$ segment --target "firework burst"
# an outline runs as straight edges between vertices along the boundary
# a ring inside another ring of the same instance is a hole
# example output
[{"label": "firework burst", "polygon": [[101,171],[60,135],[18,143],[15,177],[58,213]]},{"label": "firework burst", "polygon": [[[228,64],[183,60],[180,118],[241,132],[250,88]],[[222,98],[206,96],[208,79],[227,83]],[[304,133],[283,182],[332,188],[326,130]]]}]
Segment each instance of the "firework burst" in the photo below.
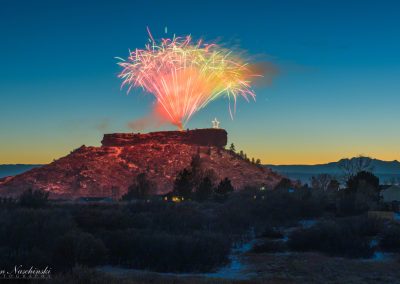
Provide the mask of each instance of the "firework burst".
[{"label": "firework burst", "polygon": [[233,102],[233,107],[228,103],[231,117],[236,108],[236,101],[238,97],[242,97],[248,101],[250,97],[255,100],[255,94],[252,90],[250,85],[252,78],[261,75],[256,73],[240,57],[235,55],[229,50],[214,44],[206,44],[201,40],[193,42],[191,36],[162,39],[158,44],[149,32],[150,40],[144,49],[138,49],[131,51],[127,61],[123,59],[118,63],[123,69],[119,76],[123,81],[122,86],[128,85],[128,92],[134,87],[141,87],[147,92],[153,94],[156,98],[155,111],[168,121],[182,129],[194,114],[212,101],[223,95]]}]

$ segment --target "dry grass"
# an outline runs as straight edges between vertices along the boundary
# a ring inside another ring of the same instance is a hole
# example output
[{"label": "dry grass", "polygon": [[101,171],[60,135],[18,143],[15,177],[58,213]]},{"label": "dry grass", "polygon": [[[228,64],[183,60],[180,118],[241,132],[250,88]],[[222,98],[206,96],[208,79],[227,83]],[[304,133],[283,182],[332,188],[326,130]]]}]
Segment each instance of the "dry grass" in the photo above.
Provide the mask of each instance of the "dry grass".
[{"label": "dry grass", "polygon": [[344,283],[348,284],[355,283],[400,283],[400,264],[398,260],[391,260],[378,262],[369,260],[334,258],[315,253],[296,253],[292,254],[249,254],[246,259],[249,262],[251,269],[257,272],[257,279],[261,279],[264,281],[274,280],[272,281],[282,280],[282,283]]},{"label": "dry grass", "polygon": [[269,254],[259,254],[249,253],[242,258],[246,264],[246,270],[242,273],[247,273],[254,276],[249,280],[232,280],[214,279],[198,276],[178,276],[175,274],[161,274],[157,273],[136,271],[134,270],[123,273],[106,274],[85,269],[76,269],[74,273],[62,276],[52,280],[51,283],[80,283],[89,284],[93,283],[106,284],[134,284],[149,283],[172,284],[210,284],[214,283],[218,284],[237,283],[243,284],[252,283],[267,283],[276,284],[299,283],[344,283],[348,284],[359,283],[365,284],[372,283],[400,283],[400,263],[397,259],[378,262],[369,260],[349,259],[329,257],[315,253]]}]

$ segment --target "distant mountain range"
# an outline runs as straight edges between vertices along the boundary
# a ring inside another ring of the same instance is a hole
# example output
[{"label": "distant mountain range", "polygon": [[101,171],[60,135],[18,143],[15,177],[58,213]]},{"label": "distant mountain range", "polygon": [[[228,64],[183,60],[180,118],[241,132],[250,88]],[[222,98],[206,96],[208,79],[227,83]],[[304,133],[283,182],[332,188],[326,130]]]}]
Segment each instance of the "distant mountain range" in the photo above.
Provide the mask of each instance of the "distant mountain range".
[{"label": "distant mountain range", "polygon": [[8,176],[12,176],[20,174],[34,168],[42,166],[43,165],[37,164],[2,164],[4,165],[0,165],[0,178]]},{"label": "distant mountain range", "polygon": [[[305,183],[309,183],[310,179],[314,176],[320,174],[329,174],[333,176],[339,177],[343,175],[343,171],[341,165],[345,164],[346,162],[353,161],[360,158],[356,158],[346,159],[342,159],[336,162],[332,162],[324,164],[308,165],[265,165],[263,166],[268,167],[281,174],[291,179],[295,180],[299,180]],[[376,159],[371,159],[370,166],[372,168],[372,172],[380,178],[380,182],[384,183],[394,178],[400,180],[400,162],[396,160],[392,161],[384,161]]]}]

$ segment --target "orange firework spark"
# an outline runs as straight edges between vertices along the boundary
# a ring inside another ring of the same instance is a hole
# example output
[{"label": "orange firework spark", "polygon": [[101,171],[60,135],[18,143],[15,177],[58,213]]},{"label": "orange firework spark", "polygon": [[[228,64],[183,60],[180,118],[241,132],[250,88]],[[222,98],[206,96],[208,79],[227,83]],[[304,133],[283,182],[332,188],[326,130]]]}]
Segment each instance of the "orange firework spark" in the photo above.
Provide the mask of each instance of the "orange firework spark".
[{"label": "orange firework spark", "polygon": [[[131,52],[127,60],[121,59],[122,61],[118,63],[123,69],[119,76],[123,81],[122,86],[129,85],[128,92],[134,87],[141,87],[156,97],[156,111],[165,119],[182,129],[192,116],[196,112],[218,97],[225,96],[233,100],[235,110],[237,97],[243,97],[248,101],[249,96],[255,100],[255,94],[251,89],[250,85],[252,77],[262,76],[256,73],[244,61],[229,50],[214,44],[206,44],[200,40],[194,44],[190,35],[185,37],[174,37],[170,39],[162,39],[158,45],[149,31],[150,43],[146,45],[144,49],[137,49]],[[229,103],[229,110],[232,117],[231,107]]]}]

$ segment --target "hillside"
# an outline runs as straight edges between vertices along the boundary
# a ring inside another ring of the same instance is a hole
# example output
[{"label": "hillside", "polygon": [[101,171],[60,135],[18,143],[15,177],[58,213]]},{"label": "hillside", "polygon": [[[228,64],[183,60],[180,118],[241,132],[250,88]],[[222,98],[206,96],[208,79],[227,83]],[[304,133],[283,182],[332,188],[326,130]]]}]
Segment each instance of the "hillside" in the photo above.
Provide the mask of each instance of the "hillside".
[{"label": "hillside", "polygon": [[172,190],[174,180],[178,172],[189,166],[193,156],[199,153],[201,162],[201,168],[205,170],[214,170],[216,177],[215,183],[228,176],[236,190],[248,185],[272,187],[281,179],[279,175],[268,169],[258,167],[224,149],[222,146],[226,145],[227,137],[226,131],[221,129],[186,130],[179,133],[171,131],[157,132],[146,134],[117,134],[105,135],[102,147],[89,147],[83,146],[73,151],[68,155],[51,163],[16,176],[0,179],[0,196],[17,196],[27,188],[42,189],[50,192],[51,198],[74,198],[84,196],[101,196],[118,197],[124,194],[139,173],[145,172],[150,180],[155,183],[154,194],[163,194]]}]

